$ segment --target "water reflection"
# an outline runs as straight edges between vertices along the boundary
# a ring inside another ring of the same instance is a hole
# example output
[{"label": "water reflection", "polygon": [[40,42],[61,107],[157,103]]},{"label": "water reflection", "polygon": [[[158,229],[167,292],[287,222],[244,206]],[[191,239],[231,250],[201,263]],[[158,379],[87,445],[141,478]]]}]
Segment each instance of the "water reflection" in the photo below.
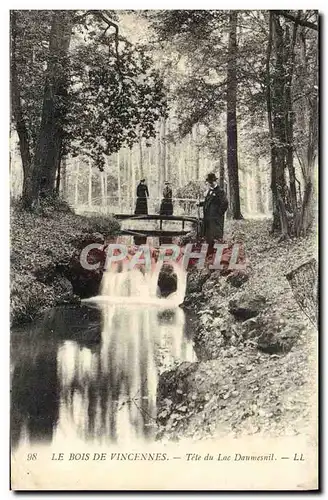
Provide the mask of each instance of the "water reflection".
[{"label": "water reflection", "polygon": [[13,371],[11,397],[12,401],[11,418],[11,436],[13,445],[16,445],[20,439],[32,442],[52,442],[54,425],[58,418],[59,413],[58,394],[57,363],[55,354],[52,359],[42,355],[38,355],[34,363],[23,362],[17,365]]},{"label": "water reflection", "polygon": [[[138,272],[138,277],[126,273],[108,274],[103,283],[104,296],[110,299],[101,301],[97,305],[101,312],[101,326],[100,341],[89,346],[85,340],[86,331],[83,335],[84,341],[80,342],[76,335],[52,344],[52,349],[45,341],[33,364],[16,362],[13,370],[12,387],[12,420],[14,424],[14,443],[23,439],[33,441],[44,440],[60,442],[64,439],[78,438],[102,443],[152,439],[156,430],[156,391],[159,373],[173,366],[175,362],[196,360],[191,340],[186,333],[184,313],[173,299],[159,305],[153,290],[154,281]],[[52,339],[56,334],[56,326],[53,325]]]}]

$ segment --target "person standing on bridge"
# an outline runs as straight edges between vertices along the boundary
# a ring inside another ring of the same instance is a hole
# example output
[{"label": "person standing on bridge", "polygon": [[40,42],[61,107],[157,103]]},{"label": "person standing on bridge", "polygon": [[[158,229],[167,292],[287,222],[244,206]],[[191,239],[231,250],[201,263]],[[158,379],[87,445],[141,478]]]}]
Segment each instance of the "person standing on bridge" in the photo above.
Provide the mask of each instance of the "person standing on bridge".
[{"label": "person standing on bridge", "polygon": [[147,197],[149,197],[149,193],[148,188],[145,182],[145,179],[141,179],[138,186],[137,187],[137,199],[136,203],[135,214],[138,215],[148,214],[148,210]]},{"label": "person standing on bridge", "polygon": [[163,197],[160,208],[160,215],[173,215],[173,210],[172,193],[172,189],[170,183],[166,180],[165,185],[163,192]]},{"label": "person standing on bridge", "polygon": [[208,190],[205,197],[205,200],[198,205],[203,207],[204,214],[202,228],[202,233],[210,247],[209,250],[213,248],[214,240],[223,240],[224,224],[224,215],[228,207],[228,200],[225,192],[217,183],[217,176],[213,173],[209,173],[206,179],[206,182],[208,186]]}]

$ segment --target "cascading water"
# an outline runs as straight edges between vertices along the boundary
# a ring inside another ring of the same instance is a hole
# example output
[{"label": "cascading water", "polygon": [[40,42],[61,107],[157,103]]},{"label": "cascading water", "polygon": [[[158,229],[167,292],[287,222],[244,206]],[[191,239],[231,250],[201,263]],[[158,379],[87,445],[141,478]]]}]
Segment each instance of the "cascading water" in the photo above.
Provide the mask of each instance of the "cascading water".
[{"label": "cascading water", "polygon": [[[179,361],[195,361],[195,355],[191,339],[186,338],[184,312],[179,306],[183,301],[186,285],[186,272],[177,265],[173,264],[174,270],[177,276],[177,290],[165,299],[158,297],[158,279],[162,264],[157,263],[152,273],[144,273],[138,270],[105,271],[101,287],[101,295],[87,301],[100,307],[102,315],[101,345],[99,353],[93,353],[87,348],[82,349],[74,342],[65,342],[58,351],[58,373],[62,388],[59,421],[65,422],[65,429],[70,419],[71,433],[74,427],[80,437],[96,439],[100,442],[109,440],[119,442],[151,438],[156,430],[156,393],[159,374]],[[58,438],[61,431],[59,424],[57,428]]]}]

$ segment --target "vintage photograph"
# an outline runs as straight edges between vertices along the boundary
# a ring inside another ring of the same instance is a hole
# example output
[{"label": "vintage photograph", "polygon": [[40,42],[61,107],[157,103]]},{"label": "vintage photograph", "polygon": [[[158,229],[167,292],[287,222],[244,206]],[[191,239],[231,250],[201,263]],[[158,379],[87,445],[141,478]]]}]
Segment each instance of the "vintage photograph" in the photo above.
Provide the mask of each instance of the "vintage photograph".
[{"label": "vintage photograph", "polygon": [[20,490],[318,490],[318,225],[319,171],[318,146],[319,84],[319,11],[310,10],[91,10],[10,10],[10,387],[11,489]]}]

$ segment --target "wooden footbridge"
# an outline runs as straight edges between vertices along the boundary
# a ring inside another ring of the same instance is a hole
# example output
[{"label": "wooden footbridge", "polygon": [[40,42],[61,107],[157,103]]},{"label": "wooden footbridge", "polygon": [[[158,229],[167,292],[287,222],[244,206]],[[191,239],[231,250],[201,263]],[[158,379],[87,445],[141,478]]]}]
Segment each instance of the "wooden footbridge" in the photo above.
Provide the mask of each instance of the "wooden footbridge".
[{"label": "wooden footbridge", "polygon": [[[127,227],[125,222],[121,231],[121,235],[127,235],[145,238],[148,236],[163,238],[169,238],[186,235],[193,230],[199,233],[200,223],[201,221],[199,211],[197,207],[198,199],[186,198],[173,198],[174,215],[162,215],[158,214],[161,198],[148,198],[148,211],[154,213],[146,214],[134,214],[135,200],[131,200],[126,204],[112,197],[104,199],[100,198],[95,198],[87,205],[80,205],[75,208],[77,212],[87,215],[92,214],[110,215],[122,221],[131,221],[131,225]],[[152,228],[146,223],[152,221],[158,221],[157,228]],[[143,221],[142,227],[137,223],[137,228],[133,222]],[[181,222],[180,228],[174,227],[176,222]]]},{"label": "wooden footbridge", "polygon": [[[170,215],[146,214],[142,215],[128,214],[115,214],[115,217],[120,220],[128,220],[159,221],[159,229],[122,229],[120,234],[126,235],[130,235],[144,237],[150,236],[159,237],[175,237],[188,234],[192,230],[196,230],[198,235],[199,230],[200,218],[189,216],[177,215],[179,216]],[[163,229],[163,221],[180,222],[182,223],[181,229],[174,230],[170,229]],[[185,225],[186,222],[191,224],[193,226],[188,230],[186,230]]]}]

